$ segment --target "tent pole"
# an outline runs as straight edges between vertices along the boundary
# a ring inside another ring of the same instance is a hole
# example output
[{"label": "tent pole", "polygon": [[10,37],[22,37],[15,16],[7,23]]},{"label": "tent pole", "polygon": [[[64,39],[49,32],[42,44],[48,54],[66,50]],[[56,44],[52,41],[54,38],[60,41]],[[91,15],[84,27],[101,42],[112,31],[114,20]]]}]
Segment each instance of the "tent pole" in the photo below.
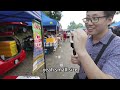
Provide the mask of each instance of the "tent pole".
[{"label": "tent pole", "polygon": [[[44,56],[44,62],[45,74],[46,79],[47,79],[47,75],[46,68],[46,62],[45,53],[44,40],[44,32],[42,22],[41,23],[41,28],[42,36],[42,40],[43,44],[42,42]],[[41,16],[42,16],[42,15],[41,14]]]}]

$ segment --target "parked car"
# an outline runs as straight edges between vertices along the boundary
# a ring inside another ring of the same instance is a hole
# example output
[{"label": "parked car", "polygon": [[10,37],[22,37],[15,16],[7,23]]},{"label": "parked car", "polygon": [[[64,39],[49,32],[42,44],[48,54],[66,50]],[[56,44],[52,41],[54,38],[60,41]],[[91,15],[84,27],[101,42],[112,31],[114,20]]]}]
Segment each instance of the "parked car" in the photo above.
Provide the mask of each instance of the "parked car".
[{"label": "parked car", "polygon": [[[17,52],[15,55],[9,56],[1,55],[0,58],[0,75],[2,76],[3,75],[10,70],[18,65],[25,60],[26,56],[26,53],[24,49],[23,49],[21,44],[19,40],[14,34],[15,31],[10,30],[6,30],[6,32],[3,28],[1,29],[0,27],[0,42],[4,42],[7,41],[7,42],[11,41],[9,42],[14,41],[16,44],[15,43]],[[0,49],[4,50],[5,45],[3,48],[1,45]],[[13,48],[14,47],[10,48],[13,49]],[[6,52],[5,50],[4,52]]]}]

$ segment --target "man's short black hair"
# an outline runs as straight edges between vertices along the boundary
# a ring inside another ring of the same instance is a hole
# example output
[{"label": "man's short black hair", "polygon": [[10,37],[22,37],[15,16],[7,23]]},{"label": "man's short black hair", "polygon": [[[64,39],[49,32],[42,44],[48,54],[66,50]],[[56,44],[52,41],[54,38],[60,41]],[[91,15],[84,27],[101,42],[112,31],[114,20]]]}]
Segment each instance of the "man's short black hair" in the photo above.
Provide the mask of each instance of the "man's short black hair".
[{"label": "man's short black hair", "polygon": [[[112,16],[113,17],[115,15],[116,11],[104,11],[105,16],[107,17],[111,17]],[[87,12],[88,12],[88,11],[87,10]]]},{"label": "man's short black hair", "polygon": [[104,11],[105,16],[108,17],[113,17],[115,15],[116,11]]}]

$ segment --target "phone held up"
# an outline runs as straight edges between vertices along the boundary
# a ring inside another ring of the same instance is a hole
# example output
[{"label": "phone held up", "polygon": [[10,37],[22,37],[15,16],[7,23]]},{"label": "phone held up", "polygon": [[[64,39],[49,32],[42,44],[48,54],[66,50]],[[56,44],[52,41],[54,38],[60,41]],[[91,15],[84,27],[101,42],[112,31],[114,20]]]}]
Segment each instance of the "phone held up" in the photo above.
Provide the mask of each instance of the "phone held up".
[{"label": "phone held up", "polygon": [[73,36],[71,36],[71,38],[72,42],[70,43],[72,48],[73,48],[73,55],[76,55],[76,52],[74,48]]}]

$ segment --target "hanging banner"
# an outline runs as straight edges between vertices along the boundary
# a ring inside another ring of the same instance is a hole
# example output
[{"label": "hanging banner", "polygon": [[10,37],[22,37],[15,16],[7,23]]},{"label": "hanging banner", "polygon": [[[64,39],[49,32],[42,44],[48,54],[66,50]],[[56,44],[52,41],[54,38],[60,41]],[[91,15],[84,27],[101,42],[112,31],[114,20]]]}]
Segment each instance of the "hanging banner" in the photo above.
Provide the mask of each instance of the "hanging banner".
[{"label": "hanging banner", "polygon": [[42,43],[43,43],[42,40],[42,34],[41,27],[41,23],[35,20],[33,20],[32,23],[33,34],[34,40],[34,46],[33,59],[33,74],[42,66],[44,65],[44,53]]}]

